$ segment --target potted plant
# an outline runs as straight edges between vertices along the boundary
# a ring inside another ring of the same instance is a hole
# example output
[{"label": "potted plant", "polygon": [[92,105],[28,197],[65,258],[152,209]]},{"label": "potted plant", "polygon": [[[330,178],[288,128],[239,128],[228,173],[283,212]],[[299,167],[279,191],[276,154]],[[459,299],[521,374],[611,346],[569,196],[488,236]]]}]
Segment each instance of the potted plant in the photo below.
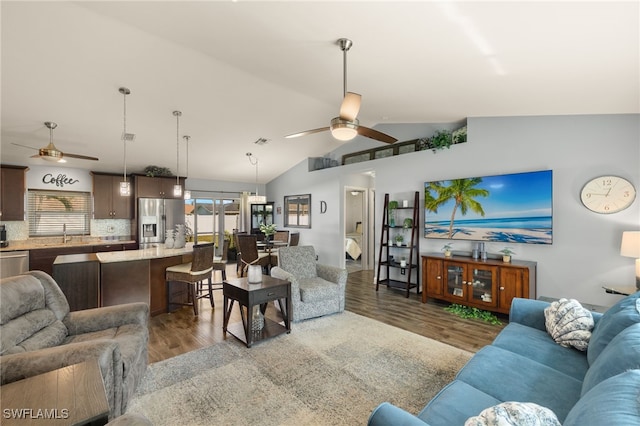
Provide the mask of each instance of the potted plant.
[{"label": "potted plant", "polygon": [[429,139],[429,143],[434,153],[438,150],[446,148],[449,149],[453,142],[452,135],[451,131],[445,130],[439,130]]},{"label": "potted plant", "polygon": [[395,241],[397,246],[399,247],[403,245],[402,244],[404,240],[404,236],[401,234],[397,234],[394,238]]},{"label": "potted plant", "polygon": [[395,211],[398,207],[399,206],[398,201],[389,201],[388,206],[388,216],[389,226],[391,227],[395,227]]},{"label": "potted plant", "polygon": [[265,241],[269,241],[271,236],[275,234],[276,230],[276,226],[275,224],[271,224],[267,225],[261,222],[260,227],[260,231],[265,234]]},{"label": "potted plant", "polygon": [[452,255],[452,251],[451,253],[452,244],[450,243],[448,243],[444,245],[441,250],[443,251],[445,257],[451,257]]},{"label": "potted plant", "polygon": [[516,253],[509,249],[511,248],[506,247],[499,251],[503,256],[503,262],[507,263],[511,262],[511,255]]}]

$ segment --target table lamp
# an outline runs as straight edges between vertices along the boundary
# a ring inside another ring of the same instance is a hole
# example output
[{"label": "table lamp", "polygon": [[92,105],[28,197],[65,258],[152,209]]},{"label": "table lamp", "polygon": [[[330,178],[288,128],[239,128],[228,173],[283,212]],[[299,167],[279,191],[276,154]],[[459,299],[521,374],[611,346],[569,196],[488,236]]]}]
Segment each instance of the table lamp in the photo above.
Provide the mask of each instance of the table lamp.
[{"label": "table lamp", "polygon": [[636,288],[640,290],[640,231],[623,231],[620,253],[622,256],[635,258],[635,266],[636,284]]}]

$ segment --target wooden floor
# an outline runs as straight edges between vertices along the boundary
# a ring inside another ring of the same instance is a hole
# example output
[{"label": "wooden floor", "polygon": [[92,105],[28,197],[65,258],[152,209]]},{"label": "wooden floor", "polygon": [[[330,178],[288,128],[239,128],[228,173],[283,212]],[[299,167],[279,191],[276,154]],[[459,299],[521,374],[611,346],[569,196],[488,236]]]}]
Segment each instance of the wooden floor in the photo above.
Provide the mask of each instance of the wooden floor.
[{"label": "wooden floor", "polygon": [[[445,311],[446,303],[431,301],[423,305],[421,297],[414,292],[407,299],[404,292],[382,287],[376,293],[373,278],[373,271],[350,272],[346,290],[346,309],[358,314],[473,352],[490,343],[503,327],[493,325],[477,320],[465,320]],[[214,291],[215,308],[211,309],[209,300],[205,299],[199,301],[200,312],[198,317],[194,316],[192,307],[185,307],[175,312],[152,317],[150,323],[149,362],[152,363],[219,342],[225,339],[222,331],[223,313],[223,300],[221,291]],[[240,321],[240,315],[235,307],[230,322]],[[507,317],[500,314],[500,318],[506,326]],[[225,337],[233,339],[232,335]]]}]

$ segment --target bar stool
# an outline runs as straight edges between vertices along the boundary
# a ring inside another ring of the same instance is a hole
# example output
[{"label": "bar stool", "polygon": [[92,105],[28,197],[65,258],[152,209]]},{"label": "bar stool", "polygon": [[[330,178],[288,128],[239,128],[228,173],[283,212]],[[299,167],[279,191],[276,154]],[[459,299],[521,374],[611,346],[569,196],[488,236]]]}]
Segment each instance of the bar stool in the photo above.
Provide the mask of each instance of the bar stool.
[{"label": "bar stool", "polygon": [[[167,284],[170,282],[179,282],[187,284],[188,298],[189,302],[172,302],[169,295],[169,303],[193,306],[195,316],[198,316],[198,308],[197,299],[202,298],[209,298],[213,308],[214,304],[212,289],[212,280],[214,246],[213,243],[193,245],[193,258],[192,262],[171,266],[166,268],[165,277]],[[198,290],[198,285],[207,278],[208,281],[208,290],[207,294],[200,296]]]}]

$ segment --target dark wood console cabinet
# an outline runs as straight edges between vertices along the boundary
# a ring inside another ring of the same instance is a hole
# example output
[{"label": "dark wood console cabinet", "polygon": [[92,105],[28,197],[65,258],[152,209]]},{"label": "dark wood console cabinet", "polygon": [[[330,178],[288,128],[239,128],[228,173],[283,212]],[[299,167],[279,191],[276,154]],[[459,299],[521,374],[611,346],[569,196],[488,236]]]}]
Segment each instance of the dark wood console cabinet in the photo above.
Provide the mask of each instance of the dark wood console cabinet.
[{"label": "dark wood console cabinet", "polygon": [[441,254],[432,254],[422,257],[423,275],[423,287],[422,300],[425,304],[428,298],[438,299],[491,311],[508,314],[514,297],[536,299],[536,262],[515,260],[510,263],[506,263],[499,260],[488,259],[483,261],[461,256],[446,257]]}]

